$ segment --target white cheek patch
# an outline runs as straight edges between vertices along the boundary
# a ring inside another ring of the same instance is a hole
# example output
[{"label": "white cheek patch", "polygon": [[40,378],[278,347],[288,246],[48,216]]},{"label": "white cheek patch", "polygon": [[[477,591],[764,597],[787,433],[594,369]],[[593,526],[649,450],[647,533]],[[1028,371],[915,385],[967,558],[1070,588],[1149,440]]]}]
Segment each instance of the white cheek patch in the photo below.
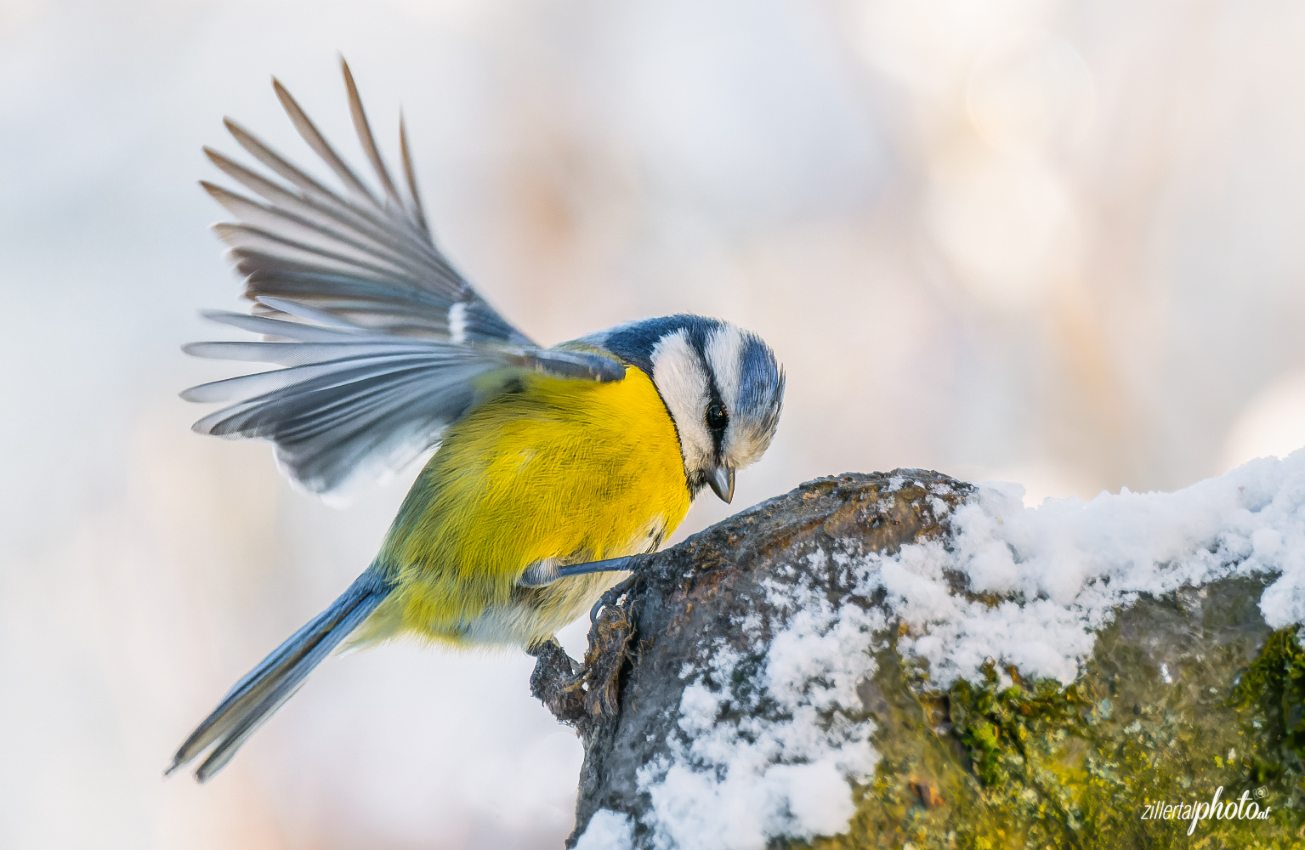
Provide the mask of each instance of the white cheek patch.
[{"label": "white cheek patch", "polygon": [[653,380],[675,422],[679,435],[686,471],[692,472],[709,468],[714,462],[714,445],[711,435],[702,419],[709,397],[709,385],[706,370],[698,355],[693,349],[684,330],[664,336],[652,350]]}]

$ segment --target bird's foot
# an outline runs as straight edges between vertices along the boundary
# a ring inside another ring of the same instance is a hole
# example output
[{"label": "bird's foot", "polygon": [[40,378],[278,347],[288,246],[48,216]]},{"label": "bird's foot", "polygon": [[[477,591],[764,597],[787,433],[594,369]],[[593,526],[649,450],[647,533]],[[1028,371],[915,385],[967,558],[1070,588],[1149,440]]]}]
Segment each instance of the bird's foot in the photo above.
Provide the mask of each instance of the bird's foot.
[{"label": "bird's foot", "polygon": [[638,575],[633,573],[625,579],[603,593],[591,608],[590,615],[591,624],[596,622],[599,613],[602,608],[615,603],[634,586]]}]

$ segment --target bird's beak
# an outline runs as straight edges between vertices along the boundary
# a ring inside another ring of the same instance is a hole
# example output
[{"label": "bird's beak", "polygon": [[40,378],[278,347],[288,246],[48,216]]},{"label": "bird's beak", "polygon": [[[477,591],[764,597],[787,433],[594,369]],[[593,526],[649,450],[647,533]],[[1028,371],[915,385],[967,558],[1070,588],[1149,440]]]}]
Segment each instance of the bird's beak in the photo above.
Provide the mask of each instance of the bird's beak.
[{"label": "bird's beak", "polygon": [[718,497],[728,504],[732,501],[735,479],[734,469],[728,466],[723,465],[716,468],[708,479],[708,484]]}]

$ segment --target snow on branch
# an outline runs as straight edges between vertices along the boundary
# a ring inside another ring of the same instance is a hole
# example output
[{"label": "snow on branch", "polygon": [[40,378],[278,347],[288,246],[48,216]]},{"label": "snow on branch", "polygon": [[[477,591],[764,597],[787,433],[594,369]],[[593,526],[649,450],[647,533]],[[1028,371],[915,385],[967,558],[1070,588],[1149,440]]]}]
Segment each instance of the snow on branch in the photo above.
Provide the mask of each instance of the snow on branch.
[{"label": "snow on branch", "polygon": [[[575,831],[571,847],[764,848],[776,841],[843,835],[848,847],[886,827],[929,847],[929,835],[980,836],[1002,824],[1029,839],[1057,840],[1055,831],[1164,829],[1138,820],[1147,802],[1142,797],[1181,779],[1204,776],[1196,764],[1218,764],[1220,783],[1245,782],[1250,758],[1260,765],[1283,749],[1284,718],[1275,727],[1273,701],[1240,681],[1249,664],[1269,664],[1260,684],[1276,686],[1271,663],[1256,660],[1272,631],[1305,621],[1305,450],[1284,460],[1263,459],[1177,492],[1047,500],[1035,509],[1023,506],[1021,488],[1010,484],[969,485],[930,471],[854,474],[813,481],[649,558],[632,589],[599,612],[584,665],[575,665],[558,649],[542,657],[531,685],[561,720],[577,726],[586,740]],[[1072,739],[1116,747],[1106,765]],[[1221,730],[1184,738],[1181,725]],[[1145,742],[1165,742],[1165,764]],[[1124,693],[1133,701],[1128,714],[1114,707]],[[1277,778],[1289,789],[1290,759]]]}]

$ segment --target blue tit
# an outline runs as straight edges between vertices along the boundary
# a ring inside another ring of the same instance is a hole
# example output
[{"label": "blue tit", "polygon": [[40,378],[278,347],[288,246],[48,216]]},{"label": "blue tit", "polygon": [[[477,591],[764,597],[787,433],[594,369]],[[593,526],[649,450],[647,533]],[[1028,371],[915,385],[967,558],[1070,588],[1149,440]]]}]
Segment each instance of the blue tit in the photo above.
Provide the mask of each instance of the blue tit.
[{"label": "blue tit", "polygon": [[510,645],[532,649],[586,611],[622,574],[623,558],[653,551],[682,521],[693,499],[705,486],[728,503],[737,471],[757,461],[771,443],[780,414],[785,379],[770,348],[758,336],[719,320],[684,314],[634,322],[550,348],[539,347],[495,312],[439,252],[429,234],[400,120],[403,193],[383,163],[347,65],[343,69],[352,120],[380,190],[371,189],[338,155],[286,90],[274,80],[274,90],[300,134],[342,182],[343,195],[309,176],[231,120],[225,123],[239,144],[280,181],[205,149],[213,164],[259,199],[202,184],[239,222],[217,225],[254,304],[251,314],[212,312],[209,319],[264,336],[260,341],[202,342],[185,347],[191,355],[272,364],[281,367],[197,386],[182,394],[188,401],[229,403],[194,425],[199,433],[271,440],[281,469],[303,488],[327,495],[359,477],[395,469],[435,448],[408,493],[373,562],[343,594],[242,678],[177,751],[170,772],[208,751],[195,776],[202,782],[222,768],[256,729],[301,686],[308,674],[346,639],[358,646],[406,635],[455,646]]}]

